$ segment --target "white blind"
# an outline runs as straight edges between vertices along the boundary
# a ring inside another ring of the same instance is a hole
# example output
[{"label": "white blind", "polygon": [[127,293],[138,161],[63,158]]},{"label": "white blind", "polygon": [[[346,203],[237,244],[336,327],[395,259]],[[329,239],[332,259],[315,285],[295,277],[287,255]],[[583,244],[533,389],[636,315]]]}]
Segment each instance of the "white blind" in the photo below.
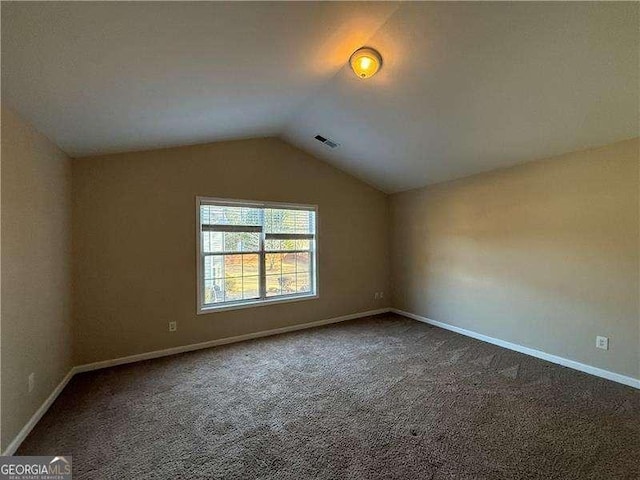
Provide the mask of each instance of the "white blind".
[{"label": "white blind", "polygon": [[255,227],[262,226],[262,209],[253,207],[216,205],[201,205],[201,222],[203,226],[251,226]]},{"label": "white blind", "polygon": [[264,210],[265,222],[265,234],[277,234],[282,235],[286,234],[309,235],[313,235],[315,231],[315,211],[277,208],[276,208],[267,208]]}]

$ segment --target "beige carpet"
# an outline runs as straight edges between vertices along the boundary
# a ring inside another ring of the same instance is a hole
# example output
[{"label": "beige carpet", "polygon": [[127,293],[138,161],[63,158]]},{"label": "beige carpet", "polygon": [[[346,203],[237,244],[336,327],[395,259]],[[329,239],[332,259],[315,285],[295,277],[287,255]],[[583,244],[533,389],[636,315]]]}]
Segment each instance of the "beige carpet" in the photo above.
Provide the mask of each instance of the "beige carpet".
[{"label": "beige carpet", "polygon": [[401,317],[386,315],[77,375],[19,449],[19,455],[73,455],[75,479],[167,479],[171,478],[254,479],[594,479],[640,479],[640,394],[636,390]]}]

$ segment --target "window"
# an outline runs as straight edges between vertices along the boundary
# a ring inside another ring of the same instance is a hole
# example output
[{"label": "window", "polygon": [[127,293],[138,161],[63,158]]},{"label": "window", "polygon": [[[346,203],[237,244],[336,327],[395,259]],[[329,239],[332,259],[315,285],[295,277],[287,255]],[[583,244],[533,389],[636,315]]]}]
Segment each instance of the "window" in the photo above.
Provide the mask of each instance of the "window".
[{"label": "window", "polygon": [[275,204],[197,197],[198,249],[198,313],[317,297],[316,256],[316,206]]}]

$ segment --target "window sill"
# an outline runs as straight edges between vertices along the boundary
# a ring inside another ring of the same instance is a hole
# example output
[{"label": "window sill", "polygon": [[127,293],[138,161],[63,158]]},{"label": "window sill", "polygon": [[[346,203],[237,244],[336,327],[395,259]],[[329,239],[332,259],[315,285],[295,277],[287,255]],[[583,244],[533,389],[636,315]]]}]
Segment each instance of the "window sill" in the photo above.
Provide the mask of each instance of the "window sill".
[{"label": "window sill", "polygon": [[312,295],[297,295],[284,298],[278,298],[270,300],[261,300],[257,301],[241,302],[233,304],[229,304],[218,306],[199,307],[197,313],[199,315],[207,314],[225,311],[257,307],[272,305],[277,304],[319,299],[319,294],[314,294]]}]

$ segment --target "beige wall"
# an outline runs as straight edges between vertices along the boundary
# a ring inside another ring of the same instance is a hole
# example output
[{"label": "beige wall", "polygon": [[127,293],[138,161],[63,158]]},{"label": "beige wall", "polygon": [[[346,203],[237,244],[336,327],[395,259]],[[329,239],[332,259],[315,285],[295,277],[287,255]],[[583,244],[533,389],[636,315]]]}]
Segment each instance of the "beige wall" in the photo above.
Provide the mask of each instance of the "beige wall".
[{"label": "beige wall", "polygon": [[[1,223],[2,265],[1,316],[2,322],[1,349],[2,363],[1,426],[1,442],[3,451],[71,368],[72,362],[70,299],[71,203],[71,161],[66,155],[12,112],[3,108],[1,120]],[[28,374],[35,372],[35,389],[28,393]]]},{"label": "beige wall", "polygon": [[[436,320],[629,376],[639,377],[640,326],[639,313],[639,141],[635,139],[592,150],[574,153],[391,196],[392,262],[393,303],[395,307]],[[595,349],[596,334],[610,337],[610,351]]]},{"label": "beige wall", "polygon": [[[275,138],[266,138],[73,160],[73,215],[76,363],[80,364],[335,317],[389,306],[387,299],[374,301],[374,291],[388,290],[388,204],[386,195]],[[319,299],[224,312],[196,315],[195,195],[269,201],[317,204],[319,208]],[[177,333],[168,332],[168,321],[178,321]]]},{"label": "beige wall", "polygon": [[[639,377],[640,324],[639,315],[639,143],[638,139],[484,174],[389,197],[275,138],[257,139],[72,160],[10,111],[2,109],[2,298],[2,450],[12,440],[73,364],[81,364],[366,311],[392,306],[437,320],[626,375]],[[196,316],[195,240],[195,195],[319,204],[319,299]],[[70,319],[71,236],[73,240],[74,329]],[[610,336],[610,351],[595,350],[595,335]],[[374,291],[388,291],[393,283],[393,299],[373,300]],[[36,391],[27,393],[27,375],[36,372]],[[168,333],[167,322],[178,321],[178,332]]]}]

